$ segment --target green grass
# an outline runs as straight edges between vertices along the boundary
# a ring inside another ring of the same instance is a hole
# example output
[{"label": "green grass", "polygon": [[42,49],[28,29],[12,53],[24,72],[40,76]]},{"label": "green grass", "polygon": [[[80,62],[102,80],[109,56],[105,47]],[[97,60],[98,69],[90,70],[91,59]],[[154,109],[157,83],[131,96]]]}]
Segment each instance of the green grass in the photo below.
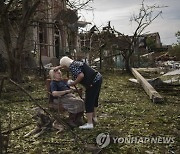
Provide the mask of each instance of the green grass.
[{"label": "green grass", "polygon": [[[13,128],[28,122],[33,122],[33,124],[11,133],[10,136],[9,148],[8,149],[9,153],[29,153],[33,154],[48,153],[82,153],[80,149],[84,146],[76,136],[80,137],[81,139],[89,144],[95,145],[97,135],[101,133],[108,133],[112,137],[159,137],[157,136],[165,137],[175,137],[175,143],[171,144],[153,143],[135,143],[129,144],[130,143],[113,144],[113,139],[108,146],[102,149],[101,153],[105,154],[130,153],[128,154],[145,153],[170,153],[172,152],[179,153],[179,145],[180,141],[178,137],[180,136],[180,96],[169,94],[161,90],[160,93],[165,98],[165,102],[158,104],[152,103],[140,85],[135,84],[128,81],[132,76],[120,73],[103,73],[103,81],[98,110],[98,123],[93,130],[80,130],[77,128],[73,129],[74,136],[70,130],[67,130],[57,135],[55,131],[50,132],[35,139],[33,136],[26,138],[22,137],[35,126],[34,122],[31,118],[32,114],[32,108],[36,106],[29,98],[29,97],[12,84],[5,82],[5,84],[0,102],[0,112],[2,127],[2,131],[8,130],[9,116],[12,119],[11,126]],[[44,82],[36,78],[29,77],[27,83],[21,84],[43,107],[47,107],[46,92]],[[87,151],[82,151],[87,154],[92,152]]]}]

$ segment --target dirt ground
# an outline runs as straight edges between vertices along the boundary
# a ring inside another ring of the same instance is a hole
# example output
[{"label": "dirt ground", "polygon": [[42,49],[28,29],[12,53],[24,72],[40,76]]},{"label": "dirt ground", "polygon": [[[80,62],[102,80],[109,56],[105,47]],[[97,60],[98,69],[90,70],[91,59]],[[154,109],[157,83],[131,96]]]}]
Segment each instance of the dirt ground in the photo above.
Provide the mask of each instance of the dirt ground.
[{"label": "dirt ground", "polygon": [[[150,154],[163,154],[180,153],[180,96],[179,94],[180,88],[173,89],[169,91],[158,90],[161,95],[165,98],[165,101],[159,104],[153,103],[146,94],[140,85],[128,81],[132,76],[118,72],[109,72],[107,73],[103,73],[103,82],[97,114],[98,116],[98,122],[93,130],[81,130],[77,128],[72,130],[66,129],[62,132],[58,134],[53,130],[48,132],[37,138],[31,136],[27,138],[23,136],[35,127],[35,122],[32,118],[32,109],[36,106],[30,98],[13,84],[7,81],[5,81],[0,101],[0,112],[1,128],[2,132],[27,124],[26,126],[11,132],[9,135],[8,153],[15,153],[22,154],[26,153],[31,154],[43,154],[47,153],[51,154],[70,153],[82,153],[87,154],[92,152],[97,153],[97,151],[90,147],[98,146],[96,142],[97,136],[102,133],[110,136],[110,142],[107,146],[99,150],[102,154],[118,154],[116,153],[129,154],[145,153]],[[47,94],[45,85],[42,79],[33,75],[29,75],[21,85],[35,99],[37,103],[41,105],[45,108],[47,108]],[[170,139],[165,142],[164,138]],[[61,116],[62,119],[66,114]],[[151,140],[155,138],[155,142]],[[146,138],[146,142],[143,140]],[[127,140],[129,139],[135,139],[133,140]],[[108,140],[104,140],[103,143]]]}]

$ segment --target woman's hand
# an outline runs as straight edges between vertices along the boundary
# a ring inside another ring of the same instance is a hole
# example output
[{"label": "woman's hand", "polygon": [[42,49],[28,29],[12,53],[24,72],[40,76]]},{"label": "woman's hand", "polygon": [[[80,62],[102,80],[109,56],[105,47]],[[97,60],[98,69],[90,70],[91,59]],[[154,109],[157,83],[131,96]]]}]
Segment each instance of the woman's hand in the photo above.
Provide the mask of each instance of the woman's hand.
[{"label": "woman's hand", "polygon": [[76,85],[83,80],[84,76],[84,73],[80,73],[80,75],[79,73],[75,81],[72,82],[68,85],[71,86],[75,86]]},{"label": "woman's hand", "polygon": [[55,66],[57,67],[53,67],[53,71],[54,69],[55,71],[61,69],[63,67],[59,66]]},{"label": "woman's hand", "polygon": [[74,81],[70,79],[70,80],[67,81],[67,83],[69,86],[73,86]]}]

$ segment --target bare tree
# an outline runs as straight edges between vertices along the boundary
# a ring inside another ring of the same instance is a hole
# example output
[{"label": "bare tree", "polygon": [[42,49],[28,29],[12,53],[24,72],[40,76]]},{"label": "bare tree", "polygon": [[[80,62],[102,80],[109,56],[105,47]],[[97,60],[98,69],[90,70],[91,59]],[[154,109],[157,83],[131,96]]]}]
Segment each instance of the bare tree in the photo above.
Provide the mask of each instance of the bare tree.
[{"label": "bare tree", "polygon": [[87,9],[92,8],[87,4],[90,4],[88,3],[94,1],[92,0],[65,0],[67,1],[67,5],[72,9],[76,10]]},{"label": "bare tree", "polygon": [[[26,0],[20,1],[13,0],[5,1],[1,0],[0,3],[0,14],[1,24],[3,32],[3,37],[6,50],[8,57],[9,74],[10,78],[16,81],[20,81],[22,80],[22,76],[21,63],[23,50],[26,34],[28,28],[28,24],[30,20],[31,17],[35,11],[38,6],[40,2],[40,0]],[[14,46],[12,41],[10,25],[11,19],[10,13],[14,11],[16,12],[20,12],[18,26],[17,38],[15,44]]]},{"label": "bare tree", "polygon": [[[140,36],[141,36],[143,32],[156,18],[162,14],[162,10],[159,11],[157,10],[166,6],[159,6],[155,4],[151,6],[147,6],[144,4],[144,0],[143,0],[141,6],[140,10],[139,8],[139,12],[136,16],[134,13],[130,20],[131,22],[135,22],[137,24],[137,28],[136,28],[132,37],[128,37],[123,34],[119,32],[117,33],[123,37],[127,44],[126,49],[121,49],[122,51],[122,56],[124,57],[125,63],[125,67],[127,72],[131,72],[130,59],[132,55],[138,48],[139,44],[138,40]],[[157,12],[155,11],[156,9],[157,11]]]},{"label": "bare tree", "polygon": [[177,38],[177,43],[180,44],[180,31],[177,31],[175,34],[175,35]]}]

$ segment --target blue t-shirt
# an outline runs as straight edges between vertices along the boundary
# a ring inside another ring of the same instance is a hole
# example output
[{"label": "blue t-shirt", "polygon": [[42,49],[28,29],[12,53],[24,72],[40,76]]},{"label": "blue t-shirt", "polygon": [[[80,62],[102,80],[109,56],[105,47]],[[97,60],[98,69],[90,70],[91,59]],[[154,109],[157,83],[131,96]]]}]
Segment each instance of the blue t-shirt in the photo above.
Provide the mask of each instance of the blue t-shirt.
[{"label": "blue t-shirt", "polygon": [[56,91],[60,91],[69,90],[70,88],[68,84],[66,83],[68,82],[62,81],[58,81],[52,80],[50,84],[50,90],[51,92]]}]

